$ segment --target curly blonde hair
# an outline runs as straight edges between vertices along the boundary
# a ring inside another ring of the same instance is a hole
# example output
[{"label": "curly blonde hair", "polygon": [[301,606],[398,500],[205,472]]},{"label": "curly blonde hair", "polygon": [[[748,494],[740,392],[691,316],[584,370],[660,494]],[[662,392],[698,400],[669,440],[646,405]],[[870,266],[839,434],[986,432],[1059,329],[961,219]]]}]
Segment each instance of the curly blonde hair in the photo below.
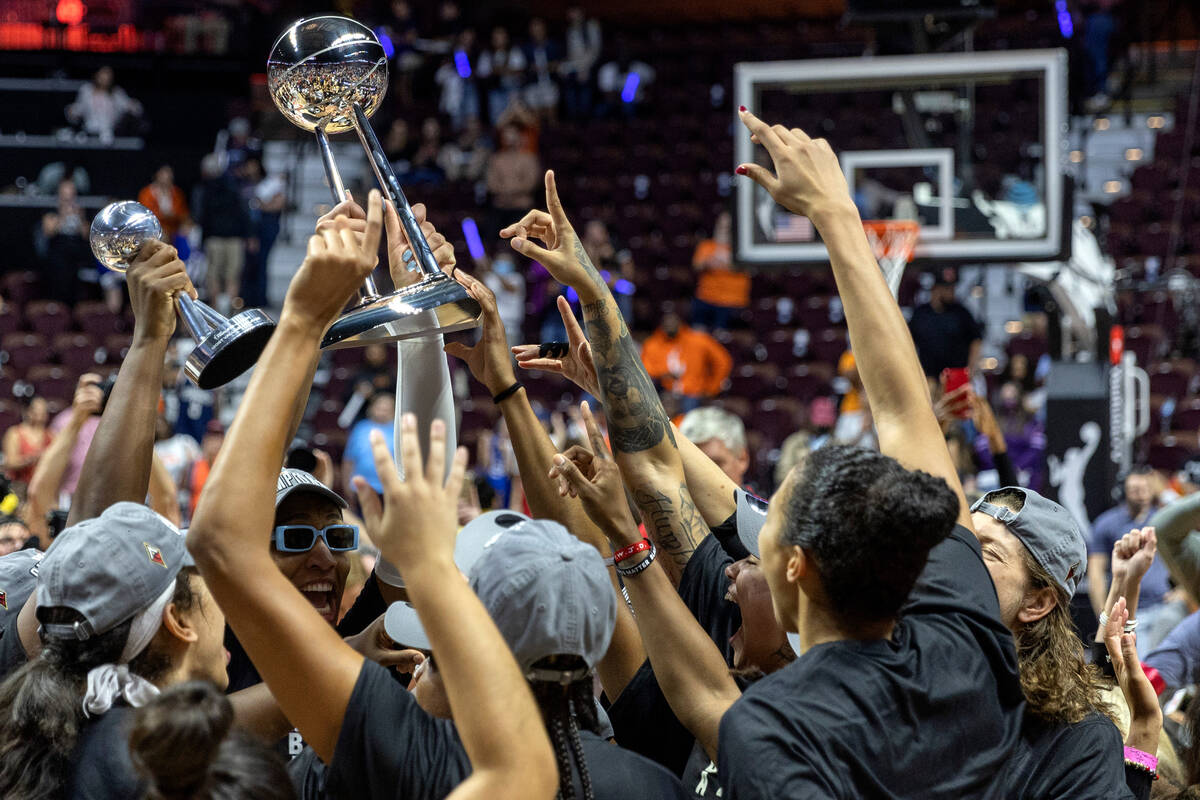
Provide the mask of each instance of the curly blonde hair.
[{"label": "curly blonde hair", "polygon": [[1055,606],[1048,614],[1036,621],[1022,625],[1015,638],[1022,689],[1027,701],[1027,712],[1045,722],[1057,724],[1076,724],[1094,711],[1113,719],[1113,711],[1102,695],[1110,684],[1096,666],[1085,662],[1081,642],[1075,631],[1069,612],[1070,599],[1054,582],[1051,576],[1025,551],[1023,557],[1032,589],[1054,588],[1056,597]]}]

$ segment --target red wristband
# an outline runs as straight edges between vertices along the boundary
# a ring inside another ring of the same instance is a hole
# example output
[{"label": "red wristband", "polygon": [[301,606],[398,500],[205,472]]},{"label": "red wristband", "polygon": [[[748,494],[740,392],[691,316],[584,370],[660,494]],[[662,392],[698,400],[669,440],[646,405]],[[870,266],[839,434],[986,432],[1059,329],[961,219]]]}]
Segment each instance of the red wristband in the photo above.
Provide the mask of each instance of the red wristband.
[{"label": "red wristband", "polygon": [[618,564],[627,559],[641,552],[648,551],[652,545],[644,537],[641,541],[618,550],[613,555],[613,560],[614,564]]}]

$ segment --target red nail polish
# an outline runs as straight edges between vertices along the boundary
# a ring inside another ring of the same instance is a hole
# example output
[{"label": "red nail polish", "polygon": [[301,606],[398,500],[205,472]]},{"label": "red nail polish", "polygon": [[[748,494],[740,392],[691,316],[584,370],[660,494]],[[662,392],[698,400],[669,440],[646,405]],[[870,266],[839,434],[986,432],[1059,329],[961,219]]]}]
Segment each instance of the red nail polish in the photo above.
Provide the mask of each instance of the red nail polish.
[{"label": "red nail polish", "polygon": [[743,175],[747,175],[747,168],[743,165],[739,165],[735,170],[736,174]]},{"label": "red nail polish", "polygon": [[739,106],[739,112],[745,112],[747,111],[747,107],[743,105]]}]

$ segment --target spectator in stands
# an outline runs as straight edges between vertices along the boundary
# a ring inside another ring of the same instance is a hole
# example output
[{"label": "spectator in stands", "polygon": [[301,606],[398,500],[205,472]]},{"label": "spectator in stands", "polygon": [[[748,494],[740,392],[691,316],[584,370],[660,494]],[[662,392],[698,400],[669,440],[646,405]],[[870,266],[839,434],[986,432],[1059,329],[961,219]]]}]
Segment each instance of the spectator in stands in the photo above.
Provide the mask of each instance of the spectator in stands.
[{"label": "spectator in stands", "polygon": [[203,453],[195,438],[185,433],[175,431],[164,416],[160,414],[156,423],[154,453],[165,468],[177,490],[179,509],[188,509],[193,505],[190,493],[190,479],[194,465]]},{"label": "spectator in stands", "polygon": [[929,302],[918,306],[913,313],[909,326],[923,368],[927,377],[936,380],[945,369],[966,368],[975,369],[982,341],[982,328],[967,309],[956,299],[955,290],[958,280],[957,269],[949,267],[934,272]]},{"label": "spectator in stands", "polygon": [[53,438],[47,427],[49,416],[47,402],[43,397],[33,397],[23,405],[21,421],[7,429],[3,436],[3,465],[10,481],[27,485],[31,479],[39,458],[50,444]]},{"label": "spectator in stands", "polygon": [[30,533],[24,522],[16,517],[8,515],[0,515],[0,556],[7,555],[23,548],[30,538]]},{"label": "spectator in stands", "polygon": [[111,67],[105,66],[99,69],[90,81],[81,86],[74,102],[66,108],[67,119],[89,134],[97,136],[105,143],[110,143],[117,134],[134,133],[142,113],[142,105],[127,95],[123,89],[114,85],[114,74]]},{"label": "spectator in stands", "polygon": [[189,504],[186,508],[188,520],[193,515],[200,496],[209,474],[224,441],[225,435],[225,427],[220,421],[215,419],[209,421],[205,434],[200,444],[200,455],[193,463],[185,485]]},{"label": "spectator in stands", "polygon": [[789,435],[780,446],[780,454],[773,473],[775,485],[773,491],[777,491],[791,471],[799,466],[802,470],[811,450],[812,435],[807,431],[802,430]]},{"label": "spectator in stands", "polygon": [[219,157],[214,153],[204,157],[201,167],[202,180],[193,203],[196,220],[203,230],[203,245],[207,263],[207,296],[224,314],[231,310],[238,295],[245,258],[247,243],[251,236],[249,208],[233,176],[222,170]]},{"label": "spectator in stands", "polygon": [[698,447],[739,487],[745,487],[745,478],[749,465],[749,455],[747,447],[745,425],[737,416],[721,408],[712,406],[693,409],[685,415],[679,427],[680,433]]},{"label": "spectator in stands", "polygon": [[831,397],[817,397],[812,400],[809,407],[809,424],[812,429],[812,437],[809,444],[810,451],[814,451],[831,442],[832,433],[837,421],[837,409],[835,399]]},{"label": "spectator in stands", "polygon": [[527,82],[523,92],[526,103],[544,119],[551,120],[555,119],[559,98],[559,88],[556,81],[563,55],[561,44],[548,38],[545,20],[540,17],[533,17],[529,24],[529,41],[525,47],[525,58],[528,65]]},{"label": "spectator in stands", "polygon": [[79,293],[80,273],[95,263],[87,240],[90,222],[79,203],[77,187],[71,179],[64,179],[58,183],[56,209],[44,215],[34,237],[35,251],[41,260],[42,293],[44,297],[69,304],[75,303]]},{"label": "spectator in stands", "polygon": [[524,73],[527,66],[524,51],[511,43],[508,31],[502,26],[496,26],[491,32],[491,46],[480,55],[477,67],[477,74],[485,84],[489,118],[493,123],[498,125],[502,114],[513,98],[518,95],[524,83]]},{"label": "spectator in stands", "polygon": [[618,112],[627,117],[633,116],[637,107],[645,100],[647,87],[652,84],[655,78],[655,70],[647,63],[634,59],[624,43],[619,43],[617,49],[617,57],[600,68],[597,74],[597,85],[602,97],[603,113],[607,116]]},{"label": "spectator in stands", "polygon": [[487,185],[493,211],[493,231],[518,219],[533,205],[533,193],[541,178],[541,171],[537,157],[521,149],[521,133],[515,125],[506,125],[500,131],[500,148],[492,155],[487,172]]},{"label": "spectator in stands", "polygon": [[1020,477],[1021,485],[1040,491],[1043,483],[1046,442],[1044,423],[1036,416],[1031,396],[1022,394],[1016,383],[1010,382],[1000,386],[998,419],[1012,462]]},{"label": "spectator in stands", "polygon": [[404,106],[411,106],[413,102],[413,77],[424,61],[421,54],[416,48],[419,37],[419,30],[410,5],[406,0],[392,0],[390,17],[384,25],[385,30],[393,45],[394,84],[397,99]]},{"label": "spectator in stands", "polygon": [[394,169],[399,175],[407,172],[412,158],[415,154],[418,143],[412,139],[407,121],[402,117],[398,117],[392,121],[383,144],[385,154]]},{"label": "spectator in stands", "polygon": [[664,390],[679,396],[682,409],[685,413],[697,407],[706,399],[717,396],[732,370],[732,357],[724,347],[707,333],[694,330],[684,325],[677,312],[669,311],[664,314],[660,327],[643,344],[642,359],[649,376]]},{"label": "spectator in stands", "polygon": [[54,439],[49,449],[43,453],[31,482],[30,492],[33,492],[39,476],[49,472],[54,474],[46,476],[54,487],[49,493],[56,500],[72,496],[79,480],[84,460],[99,423],[103,397],[101,376],[88,372],[79,378],[72,405],[55,416],[50,426]]},{"label": "spectator in stands", "polygon": [[484,176],[493,148],[492,143],[485,134],[478,116],[468,116],[462,124],[460,133],[455,139],[446,143],[440,152],[438,162],[450,182],[461,181],[477,182]]},{"label": "spectator in stands", "polygon": [[622,246],[603,221],[594,219],[585,224],[582,244],[593,264],[600,272],[612,292],[620,310],[627,323],[633,323],[633,297],[635,290],[634,280],[637,275],[631,251],[626,247]]},{"label": "spectator in stands", "polygon": [[1110,61],[1110,43],[1117,26],[1113,10],[1119,4],[1119,0],[1085,0],[1082,4],[1084,9],[1083,46],[1085,54],[1084,73],[1085,109],[1089,112],[1100,112],[1112,102],[1107,94],[1107,83]]},{"label": "spectator in stands", "polygon": [[[343,409],[338,418],[338,427],[349,430],[360,418],[371,399],[380,394],[392,391],[396,384],[396,376],[388,348],[381,343],[372,343],[363,348],[363,361],[350,382]],[[331,481],[329,485],[333,485],[337,481]]]},{"label": "spectator in stands", "polygon": [[511,248],[501,245],[491,261],[480,263],[477,277],[494,293],[498,312],[504,327],[507,341],[512,342],[523,341],[523,326],[525,319],[525,306],[526,284],[524,274],[517,269],[512,254]]},{"label": "spectator in stands", "polygon": [[360,475],[377,492],[382,492],[382,483],[376,470],[371,448],[370,438],[372,431],[378,431],[384,436],[389,453],[394,453],[395,447],[394,423],[395,409],[395,396],[388,392],[379,392],[368,402],[366,418],[355,424],[348,437],[343,457],[342,480],[346,497],[356,497],[353,480]]},{"label": "spectator in stands", "polygon": [[[1112,578],[1110,560],[1114,545],[1130,530],[1145,528],[1158,509],[1153,492],[1150,467],[1137,466],[1124,479],[1124,502],[1103,513],[1094,521],[1092,533],[1088,546],[1088,590],[1096,614],[1103,610],[1109,582]],[[1163,559],[1156,556],[1141,582],[1137,611],[1139,623],[1138,650],[1143,656],[1155,647],[1187,614],[1183,603],[1174,601],[1169,595],[1171,589],[1168,571]]]},{"label": "spectator in stands", "polygon": [[750,276],[735,266],[732,260],[732,217],[728,211],[718,214],[712,237],[701,241],[694,252],[692,266],[699,273],[692,308],[692,325],[707,330],[727,330],[733,318],[739,311],[748,307],[750,302]]},{"label": "spectator in stands", "polygon": [[601,54],[602,34],[598,20],[586,18],[583,8],[573,4],[567,11],[568,27],[566,33],[566,57],[560,69],[564,84],[564,97],[567,116],[576,119],[590,116],[592,109],[592,71]]},{"label": "spectator in stands", "polygon": [[252,136],[252,125],[245,117],[236,117],[229,122],[228,127],[218,133],[214,150],[218,156],[223,170],[236,172],[247,159],[253,156],[261,156],[262,146],[261,141]]},{"label": "spectator in stands", "polygon": [[439,162],[439,158],[443,145],[440,124],[436,117],[427,117],[422,124],[419,142],[411,160],[409,170],[402,177],[403,181],[411,183],[426,183],[438,186],[445,181],[445,175]]},{"label": "spectator in stands", "polygon": [[175,184],[173,168],[165,164],[158,168],[151,183],[142,188],[138,195],[137,200],[157,217],[163,229],[163,240],[172,244],[177,234],[186,234],[190,221],[189,209],[182,190]]},{"label": "spectator in stands", "polygon": [[252,157],[244,163],[244,178],[250,189],[249,203],[253,236],[251,241],[257,241],[257,249],[251,253],[243,280],[241,295],[248,307],[261,307],[267,305],[267,271],[269,256],[280,231],[282,213],[286,205],[287,178],[281,173],[266,174],[260,157]]},{"label": "spectator in stands", "polygon": [[452,51],[434,74],[434,82],[440,87],[439,110],[449,117],[454,130],[460,130],[468,118],[477,118],[480,114],[479,92],[470,67],[475,60],[475,50],[476,34],[474,28],[467,28],[456,34],[452,46]]}]

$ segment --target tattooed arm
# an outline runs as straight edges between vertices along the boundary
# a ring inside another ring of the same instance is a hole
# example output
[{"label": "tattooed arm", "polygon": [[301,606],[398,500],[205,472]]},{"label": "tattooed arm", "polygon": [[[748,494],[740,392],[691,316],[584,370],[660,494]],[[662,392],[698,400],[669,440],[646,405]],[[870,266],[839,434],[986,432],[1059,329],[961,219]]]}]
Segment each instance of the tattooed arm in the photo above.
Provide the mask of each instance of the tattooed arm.
[{"label": "tattooed arm", "polygon": [[[572,287],[579,294],[615,457],[625,481],[633,493],[673,583],[677,584],[685,565],[708,532],[690,497],[672,428],[622,316],[607,285],[589,259],[558,198],[552,170],[545,176],[547,212],[531,211],[521,221],[502,230],[500,236],[512,239],[513,249],[540,262],[560,282]],[[539,238],[547,247],[536,246],[529,238]]]}]

